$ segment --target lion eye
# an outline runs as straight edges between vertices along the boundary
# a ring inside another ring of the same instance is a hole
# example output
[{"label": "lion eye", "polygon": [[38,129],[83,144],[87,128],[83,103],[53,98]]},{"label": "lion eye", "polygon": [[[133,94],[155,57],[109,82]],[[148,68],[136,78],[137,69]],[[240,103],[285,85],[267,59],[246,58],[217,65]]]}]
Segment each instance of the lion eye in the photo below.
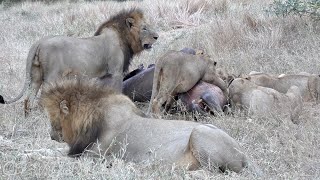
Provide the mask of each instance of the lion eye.
[{"label": "lion eye", "polygon": [[145,27],[141,30],[146,31],[147,31],[147,28]]}]

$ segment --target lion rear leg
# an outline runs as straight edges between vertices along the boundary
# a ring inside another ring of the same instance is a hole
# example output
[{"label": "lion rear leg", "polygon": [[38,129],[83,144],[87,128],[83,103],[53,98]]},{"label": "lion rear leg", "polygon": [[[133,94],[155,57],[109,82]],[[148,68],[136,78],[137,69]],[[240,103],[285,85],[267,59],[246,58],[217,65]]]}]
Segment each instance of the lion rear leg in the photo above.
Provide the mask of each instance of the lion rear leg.
[{"label": "lion rear leg", "polygon": [[169,100],[170,102],[171,96],[169,95],[164,94],[166,93],[159,93],[155,98],[152,103],[152,113],[155,114],[160,115],[162,106],[165,102],[169,102],[170,104]]},{"label": "lion rear leg", "polygon": [[200,163],[200,165],[211,170],[215,169],[219,169],[224,172],[227,169],[237,172],[241,171],[246,165],[246,158],[244,154],[240,150],[238,143],[231,137],[223,131],[212,125],[200,125],[195,127],[192,132],[190,138],[190,142],[191,150],[196,158]]},{"label": "lion rear leg", "polygon": [[169,112],[170,108],[171,108],[174,101],[174,99],[175,101],[174,96],[172,92],[171,95],[167,95],[166,99],[167,99],[165,103],[165,111],[168,112]]},{"label": "lion rear leg", "polygon": [[40,88],[42,81],[42,73],[40,69],[40,66],[34,66],[31,73],[31,83],[25,99],[24,102],[24,107],[25,117],[27,117],[30,111],[31,107],[32,107],[37,94]]}]

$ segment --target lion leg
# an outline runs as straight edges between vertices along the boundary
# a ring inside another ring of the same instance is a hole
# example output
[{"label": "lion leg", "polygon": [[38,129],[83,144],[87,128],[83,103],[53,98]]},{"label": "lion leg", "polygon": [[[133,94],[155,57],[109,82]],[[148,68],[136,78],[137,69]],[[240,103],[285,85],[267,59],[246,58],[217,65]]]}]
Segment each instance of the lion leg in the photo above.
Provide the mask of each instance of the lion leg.
[{"label": "lion leg", "polygon": [[225,132],[212,125],[206,124],[204,125],[199,125],[193,129],[190,138],[190,142],[191,150],[196,158],[200,163],[200,165],[211,170],[218,168],[222,171],[224,171],[227,169],[237,172],[240,172],[243,168],[247,166],[246,156],[240,151],[240,148],[237,142]]},{"label": "lion leg", "polygon": [[35,66],[32,68],[31,77],[31,84],[27,93],[24,103],[24,107],[25,117],[27,117],[30,111],[31,107],[32,105],[33,107],[33,103],[40,88],[42,81],[42,73],[40,67],[41,66]]},{"label": "lion leg", "polygon": [[170,97],[171,99],[170,95],[167,95],[163,92],[159,92],[159,93],[155,98],[153,101],[152,112],[153,113],[159,115],[161,112],[161,108],[164,103],[170,101]]},{"label": "lion leg", "polygon": [[174,93],[171,93],[171,95],[167,95],[166,98],[166,99],[165,103],[166,101],[165,106],[165,111],[168,112],[172,106],[173,103],[175,99],[174,98]]}]

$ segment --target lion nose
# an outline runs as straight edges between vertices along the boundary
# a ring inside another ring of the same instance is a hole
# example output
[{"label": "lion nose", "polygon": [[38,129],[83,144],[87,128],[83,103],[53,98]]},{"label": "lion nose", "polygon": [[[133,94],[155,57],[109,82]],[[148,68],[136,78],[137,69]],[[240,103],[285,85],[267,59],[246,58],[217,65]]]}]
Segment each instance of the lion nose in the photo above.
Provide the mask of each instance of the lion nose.
[{"label": "lion nose", "polygon": [[51,136],[51,140],[55,140],[55,137],[51,135],[50,138]]},{"label": "lion nose", "polygon": [[157,34],[155,34],[153,38],[156,40],[158,39],[159,35]]}]

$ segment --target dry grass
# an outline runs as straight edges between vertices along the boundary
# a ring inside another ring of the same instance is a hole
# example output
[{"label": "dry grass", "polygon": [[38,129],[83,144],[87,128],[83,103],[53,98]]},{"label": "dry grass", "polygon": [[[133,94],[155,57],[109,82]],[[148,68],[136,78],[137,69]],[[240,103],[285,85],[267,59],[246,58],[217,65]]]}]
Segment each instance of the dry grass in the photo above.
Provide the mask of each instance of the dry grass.
[{"label": "dry grass", "polygon": [[[137,2],[132,1],[119,3],[113,1],[99,2],[82,2],[72,3],[64,2],[48,5],[39,2],[18,4],[9,8],[0,5],[0,61],[2,65],[0,69],[0,94],[6,98],[16,96],[23,85],[25,77],[25,62],[27,54],[32,43],[46,35],[92,36],[99,23],[123,8],[138,7],[142,8],[148,16],[150,21],[158,29],[160,37],[157,43],[151,51],[144,52],[133,60],[132,69],[142,62],[146,65],[154,62],[161,54],[169,49],[179,50],[184,47],[202,48],[214,58],[219,64],[230,72],[235,74],[248,73],[253,70],[274,73],[296,73],[303,71],[314,73],[320,73],[320,24],[305,17],[301,18],[292,16],[284,17],[278,17],[265,13],[264,9],[272,1],[246,0],[200,0],[192,1],[177,0],[173,1],[159,0],[145,0]],[[160,161],[154,165],[126,163],[114,158],[112,168],[108,168],[109,163],[101,159],[93,159],[84,157],[79,159],[73,159],[66,156],[67,146],[50,140],[49,133],[49,124],[46,116],[38,106],[28,118],[24,120],[22,102],[11,105],[2,105],[0,111],[0,179],[157,179],[258,179],[249,169],[239,174],[233,173],[224,174],[202,170],[188,172],[182,169],[162,166]],[[271,118],[248,117],[238,113],[232,116],[215,117],[211,116],[197,117],[199,121],[212,123],[228,132],[231,136],[237,139],[253,162],[258,164],[264,173],[261,179],[320,179],[320,115],[319,111],[320,105],[305,102],[300,125],[295,125],[275,115]],[[194,119],[190,114],[182,114],[173,117],[190,120]]]}]

